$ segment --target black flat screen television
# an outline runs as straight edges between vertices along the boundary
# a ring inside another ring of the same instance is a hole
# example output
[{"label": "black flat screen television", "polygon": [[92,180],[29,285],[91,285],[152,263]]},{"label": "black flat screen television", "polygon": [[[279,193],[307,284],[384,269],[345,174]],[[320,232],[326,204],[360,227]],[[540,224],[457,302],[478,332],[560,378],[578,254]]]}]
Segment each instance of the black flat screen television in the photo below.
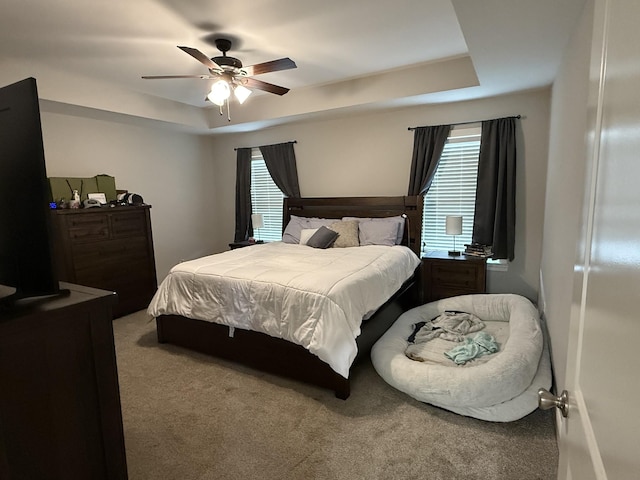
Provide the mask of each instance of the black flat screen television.
[{"label": "black flat screen television", "polygon": [[55,269],[51,239],[51,221],[49,207],[49,198],[36,79],[29,78],[0,89],[0,307],[8,308],[21,298],[55,295],[61,293]]}]

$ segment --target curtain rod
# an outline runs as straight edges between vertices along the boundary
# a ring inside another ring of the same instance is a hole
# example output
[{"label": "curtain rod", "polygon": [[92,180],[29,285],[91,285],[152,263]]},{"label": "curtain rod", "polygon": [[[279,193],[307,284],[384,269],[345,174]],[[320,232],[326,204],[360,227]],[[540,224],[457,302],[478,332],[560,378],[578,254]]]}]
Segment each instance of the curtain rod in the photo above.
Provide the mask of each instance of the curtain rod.
[{"label": "curtain rod", "polygon": [[[449,125],[453,126],[466,125],[471,124],[480,123],[488,120],[479,120],[477,121],[472,121],[453,123]],[[502,117],[500,118],[513,118],[520,119],[523,117],[520,115],[514,115],[516,116]],[[408,130],[411,131],[422,127],[408,127]]]},{"label": "curtain rod", "polygon": [[[240,148],[260,148],[258,147],[237,147],[233,150],[236,151]],[[297,142],[295,139],[294,141],[284,142],[280,142],[283,143],[288,143],[297,144]]]}]

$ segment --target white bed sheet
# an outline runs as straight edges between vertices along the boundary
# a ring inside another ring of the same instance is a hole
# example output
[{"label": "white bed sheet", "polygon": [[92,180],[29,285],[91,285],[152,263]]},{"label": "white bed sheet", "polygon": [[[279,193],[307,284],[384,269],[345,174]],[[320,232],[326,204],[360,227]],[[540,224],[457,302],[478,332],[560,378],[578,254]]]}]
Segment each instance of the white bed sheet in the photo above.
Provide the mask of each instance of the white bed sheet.
[{"label": "white bed sheet", "polygon": [[362,319],[386,302],[414,272],[421,260],[408,248],[403,246],[369,246],[342,248],[317,249],[302,245],[274,242],[234,250],[185,262],[173,267],[158,289],[148,308],[148,313],[153,316],[172,314],[218,323],[238,328],[257,331],[301,345],[330,365],[333,370],[346,378],[357,351],[355,339],[359,335]]}]

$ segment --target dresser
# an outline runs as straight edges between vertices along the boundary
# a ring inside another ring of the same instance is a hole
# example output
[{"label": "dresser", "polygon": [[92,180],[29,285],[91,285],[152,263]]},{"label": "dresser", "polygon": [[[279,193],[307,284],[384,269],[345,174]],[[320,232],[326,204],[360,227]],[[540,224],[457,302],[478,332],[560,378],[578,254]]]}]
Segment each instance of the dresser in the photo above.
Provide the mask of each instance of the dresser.
[{"label": "dresser", "polygon": [[433,251],[422,257],[423,265],[423,277],[424,301],[429,302],[448,297],[470,294],[486,293],[486,259],[477,257],[461,255],[456,257],[449,256],[447,252]]},{"label": "dresser", "polygon": [[112,321],[112,307],[116,300],[114,293],[86,287],[61,283],[67,294],[55,297],[19,300],[11,309],[0,310],[0,437],[0,479],[7,480],[39,479],[58,480],[127,480],[126,456]]},{"label": "dresser", "polygon": [[118,302],[114,309],[114,318],[146,308],[157,288],[157,284],[150,215],[150,205],[78,209],[52,210],[54,247],[58,275],[60,280],[116,292],[118,296]]}]

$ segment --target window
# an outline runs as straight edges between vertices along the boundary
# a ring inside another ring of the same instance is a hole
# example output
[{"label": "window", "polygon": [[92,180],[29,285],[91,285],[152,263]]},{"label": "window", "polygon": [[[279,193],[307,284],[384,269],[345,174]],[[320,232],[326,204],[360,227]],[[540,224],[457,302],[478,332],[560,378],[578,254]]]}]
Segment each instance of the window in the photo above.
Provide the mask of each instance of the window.
[{"label": "window", "polygon": [[252,148],[251,171],[251,197],[253,213],[258,213],[263,215],[263,227],[254,231],[254,237],[259,240],[267,241],[280,241],[282,237],[283,194],[275,184],[269,173],[259,148]]},{"label": "window", "polygon": [[422,241],[422,251],[433,250],[453,250],[454,238],[445,232],[445,216],[450,215],[463,215],[462,234],[455,237],[456,250],[464,252],[464,244],[471,242],[475,207],[475,198],[477,179],[478,160],[480,147],[480,127],[453,128],[446,143],[431,186],[424,198]]}]

